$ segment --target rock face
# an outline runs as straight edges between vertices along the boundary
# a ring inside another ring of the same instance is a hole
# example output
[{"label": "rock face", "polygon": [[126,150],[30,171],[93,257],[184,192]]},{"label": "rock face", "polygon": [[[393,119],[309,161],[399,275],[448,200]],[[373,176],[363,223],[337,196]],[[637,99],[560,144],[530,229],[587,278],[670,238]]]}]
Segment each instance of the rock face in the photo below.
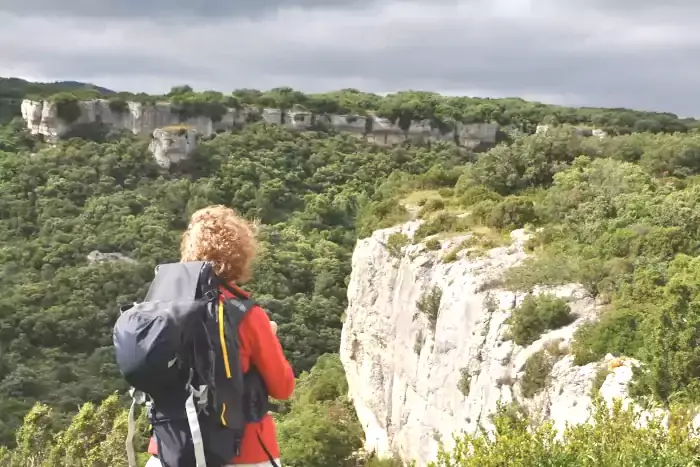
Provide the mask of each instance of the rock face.
[{"label": "rock face", "polygon": [[150,143],[149,148],[157,163],[163,168],[168,168],[174,163],[180,162],[185,159],[193,152],[196,147],[196,131],[190,128],[178,127],[165,127],[167,128],[157,129],[153,132],[153,138]]},{"label": "rock face", "polygon": [[[576,136],[587,137],[593,136],[602,139],[608,136],[607,132],[601,129],[596,128],[580,127],[574,127],[572,130],[572,134]],[[547,134],[552,127],[549,125],[537,125],[536,130],[536,134]]]},{"label": "rock face", "polygon": [[90,262],[97,262],[99,263],[117,261],[123,261],[131,263],[137,263],[134,259],[117,252],[104,253],[96,250],[90,252],[87,256],[87,260]]},{"label": "rock face", "polygon": [[111,108],[107,100],[99,100],[83,101],[78,104],[80,108],[80,116],[73,122],[68,123],[59,117],[56,105],[48,101],[36,101],[24,100],[21,106],[22,116],[32,134],[40,134],[51,140],[57,139],[76,126],[94,123],[102,123],[116,129],[126,130],[136,134],[152,134],[156,129],[176,125],[185,125],[202,135],[210,135],[216,131],[232,127],[237,123],[237,117],[235,110],[231,109],[219,122],[214,123],[210,118],[202,117],[183,119],[173,110],[171,105],[166,103],[150,105],[134,102],[128,102],[125,107],[118,110]]},{"label": "rock face", "polygon": [[[442,241],[441,250],[431,252],[421,244],[404,247],[399,258],[393,257],[386,246],[390,234],[400,231],[411,237],[421,221],[411,221],[403,226],[377,231],[371,237],[358,241],[352,260],[352,272],[348,288],[348,307],[342,332],[340,355],[348,378],[349,392],[366,435],[366,449],[375,451],[381,456],[395,454],[406,460],[415,460],[420,467],[435,459],[440,438],[448,449],[453,445],[452,435],[463,431],[474,434],[479,427],[492,428],[491,417],[499,402],[508,403],[515,401],[536,419],[551,418],[560,430],[568,423],[585,422],[589,416],[591,386],[600,367],[611,361],[576,367],[570,354],[562,356],[552,368],[549,385],[532,398],[524,399],[520,386],[525,360],[552,342],[557,342],[563,354],[575,331],[586,320],[595,319],[600,307],[577,284],[547,289],[549,293],[568,299],[576,320],[568,326],[549,332],[528,347],[520,347],[507,338],[507,319],[512,309],[525,297],[491,287],[494,278],[526,257],[523,246],[527,235],[522,231],[513,231],[511,245],[490,250],[478,258],[461,257],[456,261],[445,263],[439,259],[464,237]],[[626,384],[631,377],[631,365],[637,364],[630,360],[612,369],[600,390],[603,399],[626,398]],[[435,330],[423,312],[418,311],[416,303],[424,293],[434,287],[442,291]]]},{"label": "rock face", "polygon": [[230,109],[215,123],[210,117],[182,118],[170,103],[144,104],[136,102],[128,102],[125,108],[114,110],[106,99],[79,102],[80,116],[76,121],[68,123],[59,118],[56,106],[52,102],[24,100],[21,105],[22,116],[32,134],[40,134],[50,140],[56,140],[77,125],[100,122],[115,128],[127,130],[135,134],[151,134],[157,129],[168,126],[184,124],[193,129],[197,134],[207,136],[219,131],[231,130],[245,125],[247,121],[262,120],[271,124],[283,125],[291,129],[306,130],[316,127],[326,127],[353,133],[376,144],[391,145],[407,140],[454,141],[464,146],[473,147],[482,144],[496,144],[499,125],[490,123],[460,124],[453,131],[444,132],[432,127],[429,121],[412,122],[411,126],[405,131],[389,120],[375,116],[335,115],[315,115],[308,111],[271,109]]}]

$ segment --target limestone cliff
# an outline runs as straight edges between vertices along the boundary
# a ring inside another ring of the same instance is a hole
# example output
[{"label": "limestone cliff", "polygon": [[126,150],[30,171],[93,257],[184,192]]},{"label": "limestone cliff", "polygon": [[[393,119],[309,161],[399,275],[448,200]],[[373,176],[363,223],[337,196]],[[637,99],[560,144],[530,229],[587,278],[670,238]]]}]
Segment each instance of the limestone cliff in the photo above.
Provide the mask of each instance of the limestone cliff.
[{"label": "limestone cliff", "polygon": [[[498,402],[515,402],[536,419],[551,418],[561,431],[567,423],[581,423],[588,419],[593,381],[601,368],[610,371],[599,391],[604,399],[622,398],[628,402],[626,388],[636,361],[607,357],[604,362],[577,367],[566,350],[576,328],[587,320],[595,319],[600,306],[575,284],[549,289],[548,293],[567,299],[576,319],[568,326],[549,332],[527,347],[518,346],[508,338],[506,321],[511,311],[524,297],[493,287],[495,278],[525,258],[524,243],[527,237],[523,230],[511,232],[512,245],[491,249],[480,255],[463,251],[456,261],[446,262],[441,260],[445,253],[465,238],[454,237],[441,241],[440,250],[430,250],[423,244],[406,245],[398,256],[387,247],[391,233],[402,232],[411,238],[421,221],[412,221],[402,226],[378,231],[370,237],[359,241],[353,255],[351,276],[348,288],[348,307],[342,332],[340,355],[347,375],[350,395],[366,434],[366,448],[383,456],[394,454],[423,466],[435,458],[440,438],[448,448],[453,445],[452,436],[462,431],[475,433],[479,426],[492,429],[490,415],[495,412]],[[557,360],[551,369],[548,385],[533,396],[524,398],[521,385],[525,361],[539,350],[556,346]],[[430,290],[440,290],[438,314],[434,323],[416,307],[419,299]]]},{"label": "limestone cliff", "polygon": [[[597,137],[602,139],[608,136],[607,132],[601,129],[597,128],[592,128],[576,126],[573,129],[573,134],[576,136],[590,137],[591,136]],[[537,125],[536,130],[536,134],[547,134],[552,127],[551,125]]]},{"label": "limestone cliff", "polygon": [[169,103],[159,103],[151,105],[134,102],[128,102],[125,107],[115,108],[111,107],[108,100],[79,101],[79,115],[77,119],[69,123],[59,117],[57,106],[49,101],[39,101],[23,100],[21,107],[22,116],[32,134],[39,134],[53,140],[57,139],[78,125],[101,123],[117,129],[130,131],[135,134],[143,134],[152,135],[154,131],[160,128],[177,125],[186,125],[201,135],[210,135],[219,130],[223,130],[234,127],[237,123],[241,123],[240,116],[235,109],[231,109],[217,122],[213,122],[209,117],[199,117],[183,119],[173,108]]},{"label": "limestone cliff", "polygon": [[495,144],[500,125],[490,123],[460,124],[453,130],[445,132],[431,126],[429,121],[415,121],[406,131],[387,119],[376,116],[336,115],[316,115],[299,109],[284,111],[277,109],[229,109],[217,122],[206,116],[183,119],[174,106],[169,103],[144,104],[136,102],[128,102],[126,106],[116,109],[106,100],[97,99],[78,103],[80,110],[78,119],[69,123],[59,118],[57,106],[49,101],[38,101],[24,100],[21,105],[22,116],[32,134],[39,134],[51,140],[56,140],[79,124],[102,123],[118,129],[128,130],[135,134],[151,134],[161,127],[184,124],[191,128],[199,135],[207,136],[219,131],[225,131],[238,128],[250,121],[262,120],[268,123],[282,125],[294,130],[306,130],[316,127],[325,127],[353,133],[374,143],[384,145],[393,145],[409,139],[427,141],[454,141],[464,146],[473,147],[482,144]]},{"label": "limestone cliff", "polygon": [[173,164],[181,161],[187,158],[196,148],[196,130],[187,127],[173,126],[154,130],[149,148],[157,164],[166,169]]},{"label": "limestone cliff", "polygon": [[103,253],[98,250],[92,250],[87,256],[87,260],[92,263],[95,262],[100,263],[118,261],[122,261],[132,263],[136,263],[136,260],[129,257],[120,253],[116,252]]}]

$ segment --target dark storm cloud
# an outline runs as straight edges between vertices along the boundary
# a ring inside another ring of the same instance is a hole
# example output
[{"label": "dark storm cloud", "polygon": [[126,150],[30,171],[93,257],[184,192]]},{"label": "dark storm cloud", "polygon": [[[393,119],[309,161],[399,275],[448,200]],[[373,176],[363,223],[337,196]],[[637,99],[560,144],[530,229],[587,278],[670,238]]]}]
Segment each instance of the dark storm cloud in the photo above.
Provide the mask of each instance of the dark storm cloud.
[{"label": "dark storm cloud", "polygon": [[332,9],[359,8],[366,7],[379,0],[59,0],[2,0],[0,10],[21,15],[55,15],[76,17],[131,18],[139,17],[162,18],[202,17],[207,18],[238,17],[257,17],[274,12],[281,8],[291,8],[312,9],[322,7]]},{"label": "dark storm cloud", "polygon": [[[198,89],[211,88],[227,91],[240,87],[267,88],[284,85],[311,92],[350,87],[376,92],[416,89],[497,96],[518,96],[574,105],[622,106],[670,111],[685,115],[700,115],[700,99],[695,90],[700,71],[700,29],[696,25],[698,4],[673,0],[664,4],[626,0],[578,2],[562,0],[452,0],[399,2],[360,0],[335,3],[333,8],[312,8],[324,2],[285,2],[285,5],[306,5],[307,9],[281,11],[276,15],[260,15],[277,9],[273,0],[245,4],[214,2],[171,3],[159,10],[159,2],[140,2],[161,16],[149,19],[144,12],[123,2],[99,11],[114,16],[121,7],[121,17],[98,20],[74,15],[70,17],[3,15],[0,10],[0,75],[17,74],[29,77],[86,80],[112,88],[161,93],[176,84],[188,83]],[[167,22],[154,21],[166,13],[171,16]],[[84,12],[100,4],[85,2]],[[0,9],[7,9],[5,0]]]}]

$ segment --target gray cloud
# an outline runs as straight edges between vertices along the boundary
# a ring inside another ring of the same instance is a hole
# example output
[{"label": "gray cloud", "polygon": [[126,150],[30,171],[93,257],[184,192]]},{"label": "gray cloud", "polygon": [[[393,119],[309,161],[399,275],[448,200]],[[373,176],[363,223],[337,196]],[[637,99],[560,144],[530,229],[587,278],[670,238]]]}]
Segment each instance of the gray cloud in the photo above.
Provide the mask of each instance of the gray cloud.
[{"label": "gray cloud", "polygon": [[179,18],[186,16],[210,18],[233,17],[257,17],[274,12],[282,8],[312,9],[321,7],[339,9],[366,7],[373,4],[376,0],[236,0],[232,1],[214,0],[200,0],[194,1],[178,0],[64,0],[59,2],[52,0],[3,0],[2,10],[20,15],[33,15],[38,14],[83,17],[112,18],[116,17],[129,18],[142,17],[151,18],[156,17]]},{"label": "gray cloud", "polygon": [[686,14],[700,11],[700,3],[693,0],[664,0],[663,2],[655,0],[617,0],[613,1],[605,0],[587,0],[588,7],[604,12],[608,11],[618,13],[630,13],[637,16],[641,14],[646,14],[651,12],[664,15],[668,13],[677,13]]},{"label": "gray cloud", "polygon": [[278,10],[274,0],[260,0],[247,9],[238,2],[220,1],[170,3],[159,10],[157,2],[140,2],[165,16],[150,16],[125,2],[85,2],[83,10],[103,15],[100,21],[75,14],[65,5],[64,16],[19,15],[5,0],[0,8],[0,75],[17,75],[40,79],[79,79],[114,88],[136,91],[161,92],[176,84],[187,83],[199,89],[211,88],[226,91],[242,87],[267,88],[284,85],[310,92],[352,87],[372,92],[389,92],[408,88],[499,97],[517,96],[561,104],[630,107],[674,112],[684,115],[700,115],[700,97],[694,92],[700,73],[700,32],[694,23],[700,4],[674,0],[665,3],[592,0],[586,4],[565,0],[445,0],[435,3],[426,1],[350,0],[332,7],[318,7],[322,0],[284,2],[301,8]]}]

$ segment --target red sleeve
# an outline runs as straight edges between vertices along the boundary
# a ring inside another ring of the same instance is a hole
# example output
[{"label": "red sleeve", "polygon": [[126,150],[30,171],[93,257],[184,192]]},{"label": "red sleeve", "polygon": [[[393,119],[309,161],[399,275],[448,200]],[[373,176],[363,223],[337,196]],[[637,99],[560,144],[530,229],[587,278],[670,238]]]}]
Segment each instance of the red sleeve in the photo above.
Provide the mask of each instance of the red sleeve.
[{"label": "red sleeve", "polygon": [[251,362],[259,371],[266,385],[270,397],[279,400],[286,400],[292,395],[295,385],[295,379],[293,371],[283,352],[281,345],[272,328],[269,317],[261,307],[256,306],[249,310],[242,324],[245,328],[243,334],[251,347]]}]

